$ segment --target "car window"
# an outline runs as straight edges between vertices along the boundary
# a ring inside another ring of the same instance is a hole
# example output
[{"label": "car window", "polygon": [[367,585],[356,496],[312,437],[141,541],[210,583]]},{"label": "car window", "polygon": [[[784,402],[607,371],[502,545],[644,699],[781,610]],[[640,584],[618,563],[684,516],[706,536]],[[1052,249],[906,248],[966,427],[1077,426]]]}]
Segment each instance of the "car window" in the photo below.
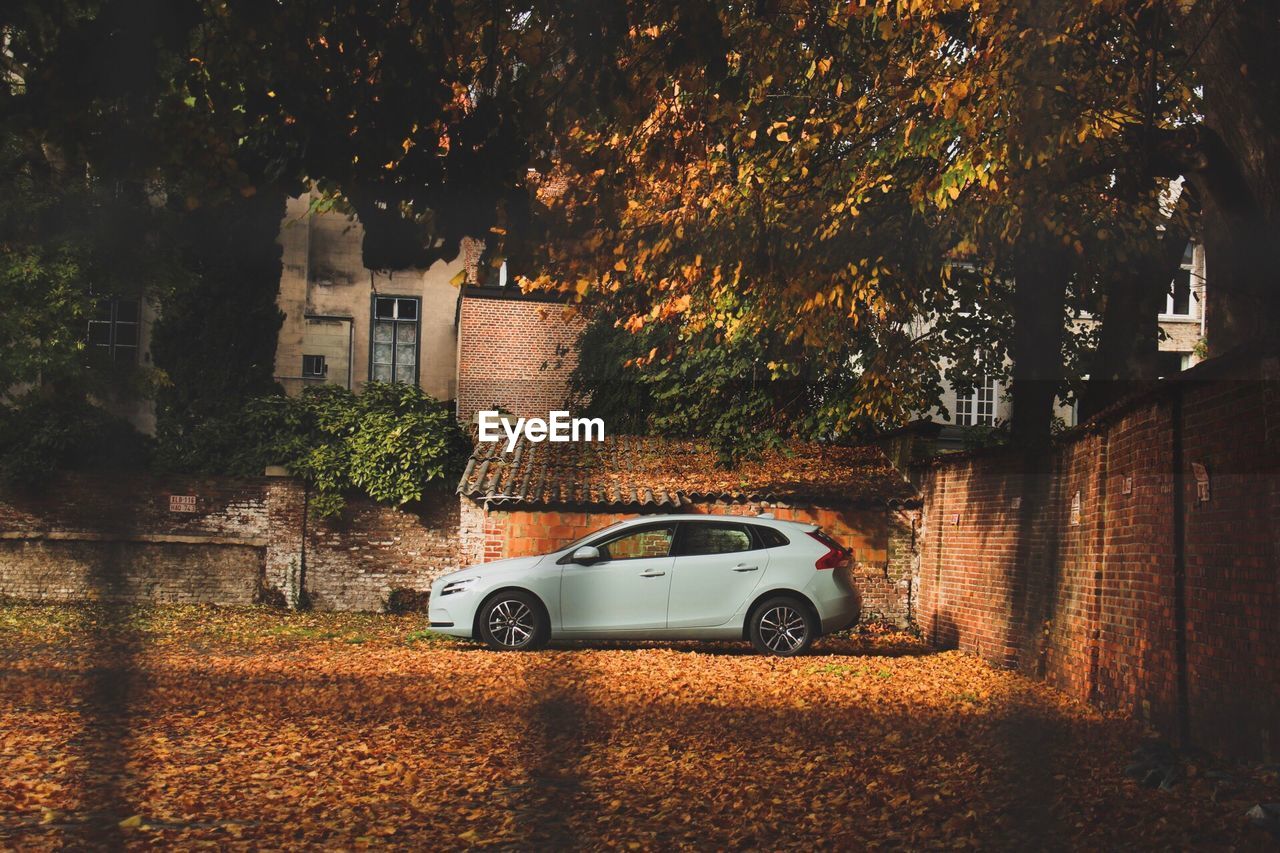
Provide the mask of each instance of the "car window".
[{"label": "car window", "polygon": [[732,523],[710,522],[693,522],[684,524],[678,556],[689,556],[731,553],[752,550],[753,546],[752,539],[746,525]]},{"label": "car window", "polygon": [[757,535],[757,538],[764,548],[770,548],[781,547],[789,544],[789,541],[783,533],[775,528],[760,526],[753,526],[754,531]]},{"label": "car window", "polygon": [[595,530],[588,534],[566,545],[561,546],[559,550],[571,552],[584,545],[588,544],[591,540],[596,539],[614,529],[627,523],[626,520],[616,522],[598,530]]},{"label": "car window", "polygon": [[652,527],[629,531],[621,535],[604,541],[596,545],[603,560],[618,560],[667,557],[670,553],[675,528],[674,524],[668,526]]}]

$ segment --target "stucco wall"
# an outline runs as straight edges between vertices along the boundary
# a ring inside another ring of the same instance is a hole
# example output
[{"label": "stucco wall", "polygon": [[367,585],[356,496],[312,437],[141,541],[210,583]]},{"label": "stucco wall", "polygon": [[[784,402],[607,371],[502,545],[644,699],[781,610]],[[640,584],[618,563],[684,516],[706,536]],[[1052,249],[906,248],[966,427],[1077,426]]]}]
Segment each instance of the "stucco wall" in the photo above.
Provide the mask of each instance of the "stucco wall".
[{"label": "stucco wall", "polygon": [[[275,377],[292,395],[311,383],[336,383],[358,390],[369,378],[372,300],[374,295],[412,297],[421,299],[418,362],[418,385],[436,399],[451,400],[457,396],[456,379],[457,338],[454,325],[459,289],[451,280],[464,268],[465,259],[461,252],[451,261],[439,261],[427,268],[389,272],[365,269],[362,256],[363,229],[358,221],[341,213],[308,214],[310,196],[289,199],[279,238],[283,251],[283,271],[277,304],[285,316],[277,343]],[[326,355],[329,371],[324,380],[302,378],[302,355]]]}]

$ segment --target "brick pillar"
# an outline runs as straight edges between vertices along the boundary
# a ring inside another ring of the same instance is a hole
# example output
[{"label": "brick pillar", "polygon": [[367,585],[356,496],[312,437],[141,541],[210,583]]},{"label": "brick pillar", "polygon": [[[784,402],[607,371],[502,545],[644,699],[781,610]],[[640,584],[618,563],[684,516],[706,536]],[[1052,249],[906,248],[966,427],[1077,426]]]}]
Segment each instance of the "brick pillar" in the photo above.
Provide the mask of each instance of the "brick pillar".
[{"label": "brick pillar", "polygon": [[265,587],[283,592],[288,608],[297,610],[305,601],[305,538],[307,505],[305,488],[300,481],[287,477],[273,477],[266,486],[267,510],[267,544],[265,562]]}]

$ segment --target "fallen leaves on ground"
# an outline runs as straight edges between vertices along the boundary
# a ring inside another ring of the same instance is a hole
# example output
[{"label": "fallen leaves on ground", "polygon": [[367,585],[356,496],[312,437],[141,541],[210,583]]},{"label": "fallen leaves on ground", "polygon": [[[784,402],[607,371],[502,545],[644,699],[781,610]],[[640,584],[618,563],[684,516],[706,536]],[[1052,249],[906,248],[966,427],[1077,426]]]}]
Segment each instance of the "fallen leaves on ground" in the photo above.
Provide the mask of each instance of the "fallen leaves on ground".
[{"label": "fallen leaves on ground", "polygon": [[[1099,847],[1265,847],[1270,840],[1241,818],[1260,792],[1214,801],[1213,784],[1200,773],[1168,793],[1143,787],[1123,774],[1129,755],[1145,735],[1137,725],[1068,700],[1049,688],[956,652],[935,653],[901,633],[823,639],[807,657],[785,660],[754,656],[745,644],[607,644],[561,647],[534,654],[498,654],[429,633],[422,618],[199,608],[116,609],[0,606],[0,846],[32,849],[68,846],[375,847],[418,849],[568,847],[612,848]],[[1276,799],[1274,775],[1255,774],[1246,781]]]}]

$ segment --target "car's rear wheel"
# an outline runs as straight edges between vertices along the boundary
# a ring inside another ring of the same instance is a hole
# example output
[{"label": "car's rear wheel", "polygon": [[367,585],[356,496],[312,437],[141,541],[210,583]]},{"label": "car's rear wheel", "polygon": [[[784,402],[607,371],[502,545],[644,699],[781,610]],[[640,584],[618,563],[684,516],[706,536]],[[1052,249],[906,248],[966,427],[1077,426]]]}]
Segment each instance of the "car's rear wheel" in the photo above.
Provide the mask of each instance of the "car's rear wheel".
[{"label": "car's rear wheel", "polygon": [[818,631],[817,621],[806,606],[795,598],[788,596],[779,596],[768,599],[754,609],[749,626],[749,636],[754,647],[759,653],[780,656],[794,656],[802,653],[809,648]]},{"label": "car's rear wheel", "polygon": [[480,637],[491,649],[503,651],[523,651],[541,649],[549,639],[549,622],[540,602],[533,595],[517,590],[499,593],[486,601],[481,610],[478,621]]}]

